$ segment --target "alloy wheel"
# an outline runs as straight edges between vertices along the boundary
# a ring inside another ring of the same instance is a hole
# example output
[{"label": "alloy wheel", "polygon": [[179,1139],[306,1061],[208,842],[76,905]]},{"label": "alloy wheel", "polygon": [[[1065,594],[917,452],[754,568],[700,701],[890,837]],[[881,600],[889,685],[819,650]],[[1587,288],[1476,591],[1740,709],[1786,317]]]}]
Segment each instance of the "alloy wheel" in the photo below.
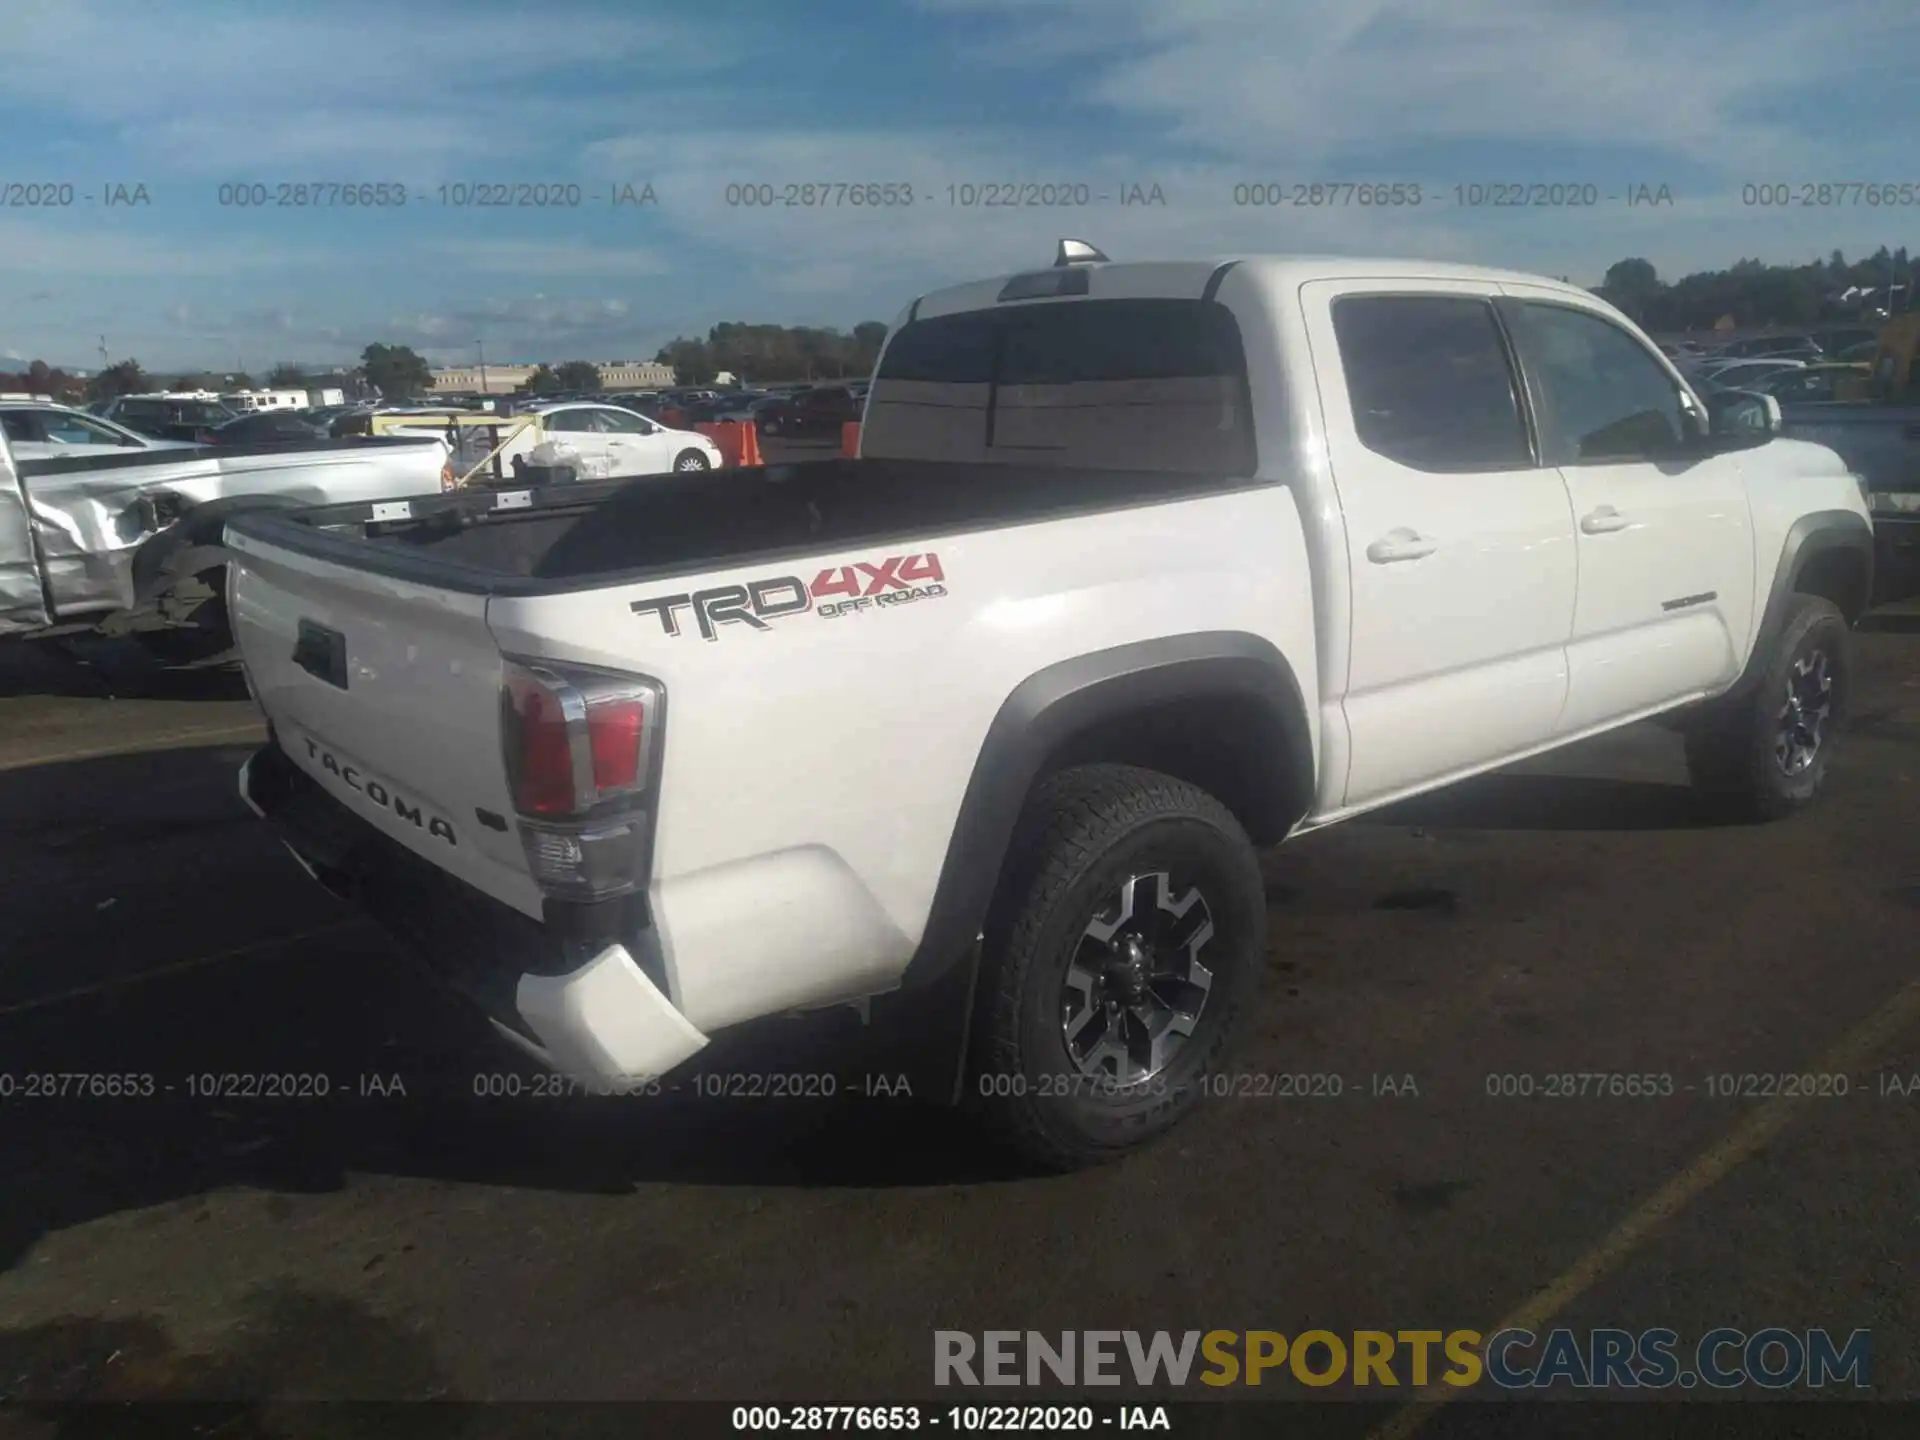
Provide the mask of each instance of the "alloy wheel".
[{"label": "alloy wheel", "polygon": [[1141,1084],[1162,1072],[1191,1038],[1209,997],[1214,976],[1200,956],[1216,934],[1211,909],[1197,886],[1177,886],[1167,872],[1135,874],[1124,880],[1114,901],[1086,925],[1070,958],[1060,997],[1062,1038],[1072,1063],[1081,1074],[1126,1087]]},{"label": "alloy wheel", "polygon": [[1800,776],[1815,764],[1832,713],[1833,681],[1831,662],[1824,649],[1813,649],[1795,661],[1786,678],[1784,702],[1778,714],[1773,751],[1776,762],[1786,776]]}]

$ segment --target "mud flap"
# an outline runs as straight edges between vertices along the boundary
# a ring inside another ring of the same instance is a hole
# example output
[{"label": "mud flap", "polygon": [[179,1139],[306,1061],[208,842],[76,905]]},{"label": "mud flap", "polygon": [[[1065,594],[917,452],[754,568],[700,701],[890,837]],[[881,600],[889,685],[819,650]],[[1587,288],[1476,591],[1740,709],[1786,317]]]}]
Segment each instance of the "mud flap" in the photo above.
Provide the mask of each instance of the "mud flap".
[{"label": "mud flap", "polygon": [[965,1098],[976,991],[982,963],[978,941],[937,979],[871,998],[869,1042],[873,1054],[868,1066],[879,1073],[907,1076],[913,1094],[957,1109]]}]

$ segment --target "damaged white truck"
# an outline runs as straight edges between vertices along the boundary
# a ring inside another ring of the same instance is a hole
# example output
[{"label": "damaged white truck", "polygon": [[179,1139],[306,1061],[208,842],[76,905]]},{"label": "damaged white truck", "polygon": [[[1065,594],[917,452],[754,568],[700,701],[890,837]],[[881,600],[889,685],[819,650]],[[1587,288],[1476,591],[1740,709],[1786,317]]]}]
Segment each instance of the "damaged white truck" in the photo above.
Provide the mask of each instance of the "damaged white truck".
[{"label": "damaged white truck", "polygon": [[166,661],[206,659],[233,648],[224,595],[227,553],[219,547],[225,519],[250,508],[306,506],[376,498],[393,504],[411,496],[438,495],[450,481],[447,444],[439,439],[364,439],[243,446],[130,449],[124,454],[20,455],[0,432],[0,638],[57,638],[87,632],[129,636]]},{"label": "damaged white truck", "polygon": [[1587,291],[1531,276],[1420,262],[1243,259],[1125,265],[1068,243],[1053,268],[928,293],[901,314],[878,360],[857,458],[428,500],[397,522],[367,504],[230,521],[235,631],[271,739],[243,769],[241,792],[323,885],[364,905],[484,1007],[504,1037],[586,1084],[626,1084],[685,1065],[718,1033],[763,1016],[950,988],[958,1094],[1044,1164],[1094,1162],[1164,1131],[1195,1104],[1254,1000],[1268,957],[1267,908],[1255,849],[1620,725],[1671,715],[1699,783],[1762,817],[1785,816],[1817,795],[1849,697],[1851,625],[1871,593],[1873,537],[1859,482],[1830,450],[1780,437],[1771,400],[1703,401],[1641,331]]}]

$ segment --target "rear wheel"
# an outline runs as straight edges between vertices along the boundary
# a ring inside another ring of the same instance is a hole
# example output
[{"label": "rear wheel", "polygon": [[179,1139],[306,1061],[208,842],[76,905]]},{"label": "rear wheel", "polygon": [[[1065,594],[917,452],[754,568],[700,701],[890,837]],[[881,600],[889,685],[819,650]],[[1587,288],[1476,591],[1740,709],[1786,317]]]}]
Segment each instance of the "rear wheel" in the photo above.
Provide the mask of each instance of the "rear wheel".
[{"label": "rear wheel", "polygon": [[1698,725],[1687,734],[1686,751],[1691,778],[1699,788],[1726,799],[1755,820],[1781,819],[1810,805],[1819,795],[1850,697],[1851,637],[1845,618],[1831,602],[1812,595],[1797,595],[1762,676],[1751,693],[1723,717]]},{"label": "rear wheel", "polygon": [[674,469],[679,472],[694,472],[710,470],[711,466],[707,456],[698,450],[689,449],[680,453],[675,460]]},{"label": "rear wheel", "polygon": [[1213,797],[1174,777],[1130,767],[1099,764],[1061,772],[1039,786],[1016,836],[1003,896],[989,922],[968,1098],[1001,1137],[1047,1169],[1075,1168],[1113,1158],[1168,1131],[1193,1107],[1255,993],[1265,951],[1266,904],[1254,848],[1235,818]]}]

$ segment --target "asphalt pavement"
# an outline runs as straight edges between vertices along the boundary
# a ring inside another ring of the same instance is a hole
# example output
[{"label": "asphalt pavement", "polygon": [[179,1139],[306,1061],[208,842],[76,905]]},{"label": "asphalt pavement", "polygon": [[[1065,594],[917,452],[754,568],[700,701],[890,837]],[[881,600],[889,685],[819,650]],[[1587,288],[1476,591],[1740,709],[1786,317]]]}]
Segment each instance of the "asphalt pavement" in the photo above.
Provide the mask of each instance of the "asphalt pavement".
[{"label": "asphalt pavement", "polygon": [[[1859,637],[1858,715],[1820,808],[1784,826],[1727,826],[1687,791],[1676,737],[1642,726],[1305,839],[1267,856],[1274,938],[1266,990],[1226,1089],[1165,1143],[1093,1173],[1033,1179],[921,1097],[587,1099],[529,1095],[536,1074],[355,914],[321,894],[239,803],[234,772],[261,732],[231,674],[163,672],[116,645],[8,645],[0,659],[0,1078],[0,1397],[932,1400],[934,1330],[1491,1329],[1516,1317],[1536,1326],[1872,1330],[1874,1397],[1920,1397],[1913,1270],[1920,1178],[1920,887],[1920,611],[1883,613]],[[1566,1072],[1672,1076],[1665,1097],[1490,1095]],[[1847,1093],[1791,1103],[1719,1093],[1714,1076],[1844,1074]],[[769,1051],[810,1067],[859,1023],[848,1011],[772,1033]],[[153,1076],[154,1095],[31,1096],[30,1076]],[[224,1076],[275,1075],[288,1098],[235,1097]],[[1278,1076],[1321,1076],[1301,1099]]]}]

